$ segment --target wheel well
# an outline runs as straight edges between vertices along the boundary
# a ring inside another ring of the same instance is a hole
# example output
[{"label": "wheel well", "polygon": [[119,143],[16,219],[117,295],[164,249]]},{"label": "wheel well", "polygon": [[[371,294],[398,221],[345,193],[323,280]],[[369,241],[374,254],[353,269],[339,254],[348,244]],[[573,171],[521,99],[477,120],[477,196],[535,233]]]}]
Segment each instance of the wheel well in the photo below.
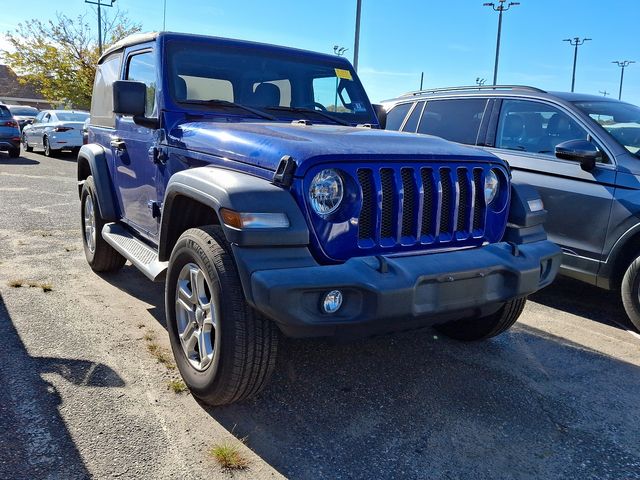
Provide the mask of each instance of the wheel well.
[{"label": "wheel well", "polygon": [[640,232],[637,232],[625,241],[619,252],[615,255],[613,267],[611,273],[610,284],[612,289],[618,289],[620,286],[624,275],[629,265],[640,253]]},{"label": "wheel well", "polygon": [[169,215],[167,224],[163,222],[160,243],[159,258],[162,262],[168,260],[172,250],[180,236],[188,229],[212,224],[219,225],[220,223],[217,214],[213,208],[194,199],[183,195],[176,195],[168,206],[171,211],[163,211],[163,216]]},{"label": "wheel well", "polygon": [[91,169],[88,160],[84,157],[78,157],[77,177],[79,182],[78,186],[79,196],[82,192],[82,186],[81,182],[85,180],[91,175]]}]

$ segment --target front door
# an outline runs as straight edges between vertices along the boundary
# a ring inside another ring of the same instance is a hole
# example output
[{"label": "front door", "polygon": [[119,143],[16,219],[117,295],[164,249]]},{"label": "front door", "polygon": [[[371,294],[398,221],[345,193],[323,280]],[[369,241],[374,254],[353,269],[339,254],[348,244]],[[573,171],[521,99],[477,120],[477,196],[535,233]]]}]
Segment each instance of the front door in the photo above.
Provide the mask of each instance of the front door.
[{"label": "front door", "polygon": [[[153,217],[153,204],[158,201],[156,188],[157,166],[154,161],[152,152],[156,131],[136,124],[130,116],[116,115],[116,127],[111,142],[115,167],[116,187],[123,210],[124,221],[144,235],[153,240],[158,232],[159,218]],[[146,117],[157,116],[155,95],[156,79],[155,55],[151,49],[129,52],[125,61],[125,79],[142,82],[147,85],[147,96]]]},{"label": "front door", "polygon": [[512,168],[514,181],[533,185],[538,189],[548,213],[547,222],[545,226],[550,240],[561,246],[565,254],[563,262],[566,269],[591,274],[597,273],[598,261],[602,260],[602,254],[613,197],[616,173],[615,169],[608,159],[589,172],[582,170],[579,163],[555,158],[555,148],[557,144],[568,140],[588,138],[588,131],[566,112],[548,103],[527,100],[505,99],[502,103],[495,138],[495,153],[509,163]]}]

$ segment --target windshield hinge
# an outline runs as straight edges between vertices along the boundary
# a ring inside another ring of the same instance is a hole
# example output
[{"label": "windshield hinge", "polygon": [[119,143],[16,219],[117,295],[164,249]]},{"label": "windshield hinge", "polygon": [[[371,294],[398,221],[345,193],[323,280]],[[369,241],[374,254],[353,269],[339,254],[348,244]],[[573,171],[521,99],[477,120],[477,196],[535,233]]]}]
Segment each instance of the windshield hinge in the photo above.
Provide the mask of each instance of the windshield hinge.
[{"label": "windshield hinge", "polygon": [[295,160],[289,155],[284,155],[281,159],[275,172],[272,180],[272,184],[283,187],[290,187],[293,182],[294,174],[297,167]]}]

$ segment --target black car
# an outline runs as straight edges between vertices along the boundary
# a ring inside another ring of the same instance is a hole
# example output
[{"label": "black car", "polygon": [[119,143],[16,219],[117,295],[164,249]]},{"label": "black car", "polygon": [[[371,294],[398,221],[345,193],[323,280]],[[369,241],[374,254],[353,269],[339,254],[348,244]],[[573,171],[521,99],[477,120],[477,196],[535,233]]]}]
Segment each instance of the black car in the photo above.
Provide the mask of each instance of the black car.
[{"label": "black car", "polygon": [[465,144],[481,147],[495,154],[510,164],[514,181],[531,184],[537,188],[549,213],[546,226],[550,239],[561,246],[563,253],[562,273],[605,289],[620,289],[626,312],[636,327],[640,326],[640,107],[599,96],[570,93],[547,92],[537,88],[520,86],[485,86],[481,87],[460,87],[412,92],[382,103],[386,110],[386,129],[433,135]]},{"label": "black car", "polygon": [[18,123],[21,131],[25,125],[32,123],[36,116],[38,115],[39,111],[37,108],[29,106],[21,105],[7,105],[11,113],[14,118]]}]

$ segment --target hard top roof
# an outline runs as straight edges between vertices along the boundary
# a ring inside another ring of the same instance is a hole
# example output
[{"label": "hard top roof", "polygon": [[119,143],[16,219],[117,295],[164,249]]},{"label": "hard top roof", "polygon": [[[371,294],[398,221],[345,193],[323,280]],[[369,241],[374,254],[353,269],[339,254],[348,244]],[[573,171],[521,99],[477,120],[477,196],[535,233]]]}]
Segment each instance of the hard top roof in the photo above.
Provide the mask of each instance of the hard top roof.
[{"label": "hard top roof", "polygon": [[328,54],[289,47],[257,42],[221,37],[172,32],[151,32],[149,33],[141,33],[130,35],[115,43],[104,52],[101,57],[99,63],[103,61],[106,56],[116,51],[124,49],[131,46],[149,42],[161,38],[176,40],[181,39],[195,41],[201,40],[209,43],[227,46],[236,46],[261,49],[284,52],[298,55],[302,54],[309,57],[343,63],[350,64],[349,60],[334,54]]}]

